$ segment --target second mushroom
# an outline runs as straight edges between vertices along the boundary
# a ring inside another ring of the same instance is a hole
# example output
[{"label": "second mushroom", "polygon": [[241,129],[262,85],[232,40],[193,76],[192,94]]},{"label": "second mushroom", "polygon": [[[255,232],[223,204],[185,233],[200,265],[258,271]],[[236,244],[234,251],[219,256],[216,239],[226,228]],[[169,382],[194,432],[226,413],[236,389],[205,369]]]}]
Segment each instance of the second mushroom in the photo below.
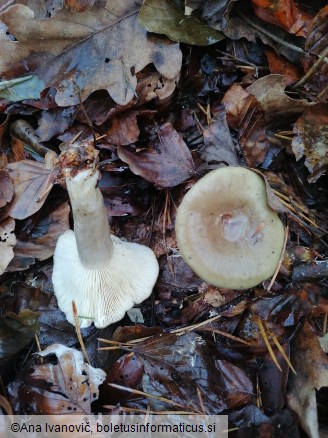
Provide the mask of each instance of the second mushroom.
[{"label": "second mushroom", "polygon": [[226,167],[212,171],[198,181],[185,196],[178,209],[176,221],[176,232],[178,245],[182,256],[186,262],[201,278],[209,283],[219,287],[235,289],[245,289],[253,287],[273,275],[281,257],[284,240],[284,227],[276,212],[269,207],[265,183],[262,177],[251,170],[240,167]]}]

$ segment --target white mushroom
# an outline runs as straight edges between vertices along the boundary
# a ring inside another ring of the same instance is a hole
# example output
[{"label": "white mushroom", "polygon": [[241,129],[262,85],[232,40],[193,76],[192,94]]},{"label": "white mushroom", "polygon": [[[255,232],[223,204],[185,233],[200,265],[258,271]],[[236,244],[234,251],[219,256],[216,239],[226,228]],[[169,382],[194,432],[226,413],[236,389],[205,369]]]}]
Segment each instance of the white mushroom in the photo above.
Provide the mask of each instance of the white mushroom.
[{"label": "white mushroom", "polygon": [[66,231],[58,240],[54,255],[53,284],[59,307],[66,315],[69,322],[74,324],[71,300],[75,301],[82,328],[87,327],[93,322],[97,328],[102,328],[123,318],[126,312],[136,304],[140,303],[150,296],[158,275],[159,267],[155,256],[151,249],[139,244],[126,242],[115,236],[110,236],[107,216],[102,195],[97,185],[100,172],[88,163],[82,170],[78,170],[76,175],[73,167],[64,172],[74,218],[74,232],[70,230]]}]

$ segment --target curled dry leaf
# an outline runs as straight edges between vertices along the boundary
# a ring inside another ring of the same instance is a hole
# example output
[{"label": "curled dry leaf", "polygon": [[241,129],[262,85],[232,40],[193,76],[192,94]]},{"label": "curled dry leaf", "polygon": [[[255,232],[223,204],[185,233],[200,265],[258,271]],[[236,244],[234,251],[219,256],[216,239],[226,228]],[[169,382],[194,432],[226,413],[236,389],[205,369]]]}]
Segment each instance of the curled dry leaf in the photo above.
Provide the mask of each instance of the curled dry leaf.
[{"label": "curled dry leaf", "polygon": [[153,183],[158,187],[173,187],[181,183],[190,177],[194,172],[194,166],[191,153],[185,143],[170,123],[166,123],[158,129],[158,139],[150,144],[150,148],[137,152],[131,147],[118,147],[118,154],[121,160],[129,164],[131,171],[136,174]]},{"label": "curled dry leaf", "polygon": [[314,182],[324,173],[327,171],[328,165],[328,155],[327,151],[328,139],[328,104],[321,103],[305,110],[301,117],[297,121],[294,125],[294,133],[297,135],[293,138],[292,147],[296,160],[299,160],[305,155],[305,164],[310,172],[309,181]]},{"label": "curled dry leaf", "polygon": [[240,143],[245,161],[249,167],[256,167],[264,161],[270,145],[265,133],[265,123],[264,112],[256,97],[251,94],[247,91],[243,89],[240,85],[234,84],[226,93],[221,102],[226,106],[227,114],[227,119],[229,126],[238,131]]},{"label": "curled dry leaf", "polygon": [[286,84],[284,76],[272,74],[263,77],[254,82],[252,85],[247,88],[248,92],[255,96],[262,106],[265,112],[265,117],[266,123],[271,123],[273,122],[280,123],[288,118],[297,116],[303,112],[305,108],[312,105],[305,100],[298,100],[288,97],[284,90],[285,90]]},{"label": "curled dry leaf", "polygon": [[1,253],[0,262],[0,275],[5,271],[8,265],[14,256],[13,246],[16,244],[16,238],[14,232],[15,225],[15,221],[10,218],[6,218],[0,225],[0,255]]},{"label": "curled dry leaf", "polygon": [[[106,374],[102,369],[92,367],[84,362],[82,353],[74,348],[70,348],[60,344],[53,344],[41,352],[36,354],[44,358],[44,364],[35,366],[33,372],[23,375],[23,383],[18,390],[18,394],[11,394],[19,398],[15,401],[20,404],[20,412],[26,411],[31,414],[91,414],[91,403],[98,399],[99,391],[98,387],[105,380]],[[51,357],[55,356],[56,360],[55,364],[51,361]]]},{"label": "curled dry leaf", "polygon": [[167,41],[150,38],[137,17],[141,0],[128,0],[120,3],[107,4],[106,8],[82,12],[73,12],[67,9],[56,11],[51,18],[44,20],[35,20],[33,11],[22,5],[14,5],[1,14],[0,17],[19,42],[6,41],[2,48],[2,57],[0,63],[0,70],[9,77],[24,73],[26,67],[44,82],[44,88],[54,86],[57,90],[55,100],[59,106],[75,105],[86,98],[95,90],[106,89],[115,102],[125,106],[134,96],[137,83],[136,74],[151,62],[161,74],[170,79],[176,78],[181,68],[182,54],[178,45]]},{"label": "curled dry leaf", "polygon": [[57,171],[56,167],[50,170],[42,163],[40,163],[30,160],[25,160],[14,163],[7,164],[7,169],[13,181],[15,190],[15,196],[12,204],[10,207],[8,214],[15,219],[24,219],[30,216],[36,212],[42,207],[53,184],[56,176]]},{"label": "curled dry leaf", "polygon": [[302,427],[311,438],[319,438],[316,393],[320,388],[328,386],[328,359],[321,347],[318,339],[309,323],[306,321],[293,342],[291,357],[291,361],[298,375],[291,375],[290,386],[290,390],[288,394],[288,405],[298,414]]}]

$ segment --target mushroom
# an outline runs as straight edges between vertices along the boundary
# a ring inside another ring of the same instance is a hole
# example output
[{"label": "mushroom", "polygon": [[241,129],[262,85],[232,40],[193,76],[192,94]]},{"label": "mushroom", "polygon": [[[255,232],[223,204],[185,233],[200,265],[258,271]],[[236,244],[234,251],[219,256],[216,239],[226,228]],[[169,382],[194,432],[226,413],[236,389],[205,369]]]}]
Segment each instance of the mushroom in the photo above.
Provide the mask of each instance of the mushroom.
[{"label": "mushroom", "polygon": [[184,260],[202,279],[211,284],[220,287],[234,289],[247,289],[255,286],[273,275],[281,257],[284,241],[284,227],[276,212],[269,207],[265,183],[261,176],[251,170],[240,167],[224,167],[210,172],[196,183],[185,196],[178,209],[175,226],[178,246]]},{"label": "mushroom", "polygon": [[60,165],[65,179],[73,213],[74,225],[74,232],[69,230],[59,237],[54,254],[53,284],[59,307],[66,315],[69,322],[75,324],[72,309],[72,303],[74,299],[80,319],[80,328],[89,327],[93,321],[97,328],[102,328],[123,318],[126,312],[136,304],[140,303],[150,296],[158,275],[159,268],[156,257],[151,249],[143,245],[126,242],[115,236],[110,236],[107,216],[102,195],[97,185],[99,177],[99,172],[97,168],[97,158],[98,152],[92,146],[83,148],[71,148],[61,154],[60,159]]}]

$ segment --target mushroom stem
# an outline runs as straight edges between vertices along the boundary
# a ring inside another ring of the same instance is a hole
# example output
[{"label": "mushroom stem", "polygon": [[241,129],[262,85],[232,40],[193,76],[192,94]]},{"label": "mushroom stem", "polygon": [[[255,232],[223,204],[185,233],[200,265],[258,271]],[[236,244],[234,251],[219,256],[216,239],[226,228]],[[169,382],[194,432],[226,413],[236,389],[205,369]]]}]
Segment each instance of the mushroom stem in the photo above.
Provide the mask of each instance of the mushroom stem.
[{"label": "mushroom stem", "polygon": [[72,207],[74,222],[74,231],[80,260],[83,266],[91,269],[97,267],[108,265],[108,262],[113,252],[113,243],[110,237],[107,215],[104,205],[103,197],[97,185],[99,174],[98,170],[95,172],[90,169],[80,171],[77,175],[66,177],[66,183]]}]

